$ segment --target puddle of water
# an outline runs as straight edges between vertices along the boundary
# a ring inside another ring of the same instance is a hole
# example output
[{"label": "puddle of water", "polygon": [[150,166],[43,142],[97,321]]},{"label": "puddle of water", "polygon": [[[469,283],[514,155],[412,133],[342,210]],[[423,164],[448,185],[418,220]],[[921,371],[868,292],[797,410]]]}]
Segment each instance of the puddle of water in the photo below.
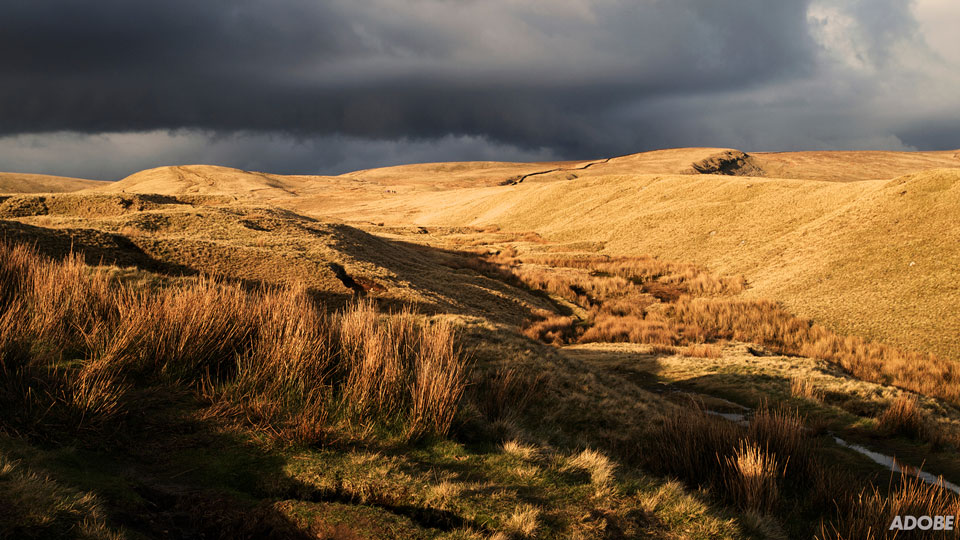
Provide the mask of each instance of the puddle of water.
[{"label": "puddle of water", "polygon": [[[854,451],[870,459],[876,463],[889,468],[895,472],[903,473],[916,477],[928,484],[940,486],[960,495],[960,486],[946,480],[941,476],[936,476],[905,463],[898,461],[895,457],[876,452],[862,446],[850,443],[838,437],[833,436],[834,441],[839,445]],[[745,414],[735,413],[726,413],[709,410],[704,410],[706,414],[720,417],[740,425],[747,426],[749,422]]]},{"label": "puddle of water", "polygon": [[918,478],[928,484],[941,486],[954,492],[960,494],[960,485],[955,484],[946,480],[941,476],[939,477],[904,463],[899,462],[895,457],[875,452],[859,445],[849,443],[838,437],[834,436],[834,441],[840,445],[867,457],[876,463],[890,468],[895,472],[899,472],[911,475]]},{"label": "puddle of water", "polygon": [[745,414],[735,413],[725,413],[716,411],[708,410],[703,411],[707,414],[720,417],[732,422],[739,424],[744,425],[748,424],[747,418]]}]

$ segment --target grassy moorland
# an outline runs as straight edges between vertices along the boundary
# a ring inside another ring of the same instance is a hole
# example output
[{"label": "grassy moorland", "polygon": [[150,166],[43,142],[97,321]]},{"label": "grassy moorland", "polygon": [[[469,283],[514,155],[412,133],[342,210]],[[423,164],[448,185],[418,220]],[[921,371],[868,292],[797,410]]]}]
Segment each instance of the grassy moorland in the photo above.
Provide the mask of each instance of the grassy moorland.
[{"label": "grassy moorland", "polygon": [[[637,385],[608,389],[609,371],[560,363],[549,377],[532,376],[545,359],[534,357],[510,367],[476,366],[490,351],[470,362],[448,319],[428,320],[409,311],[379,314],[373,303],[362,301],[328,314],[304,289],[281,287],[249,290],[209,278],[192,278],[146,290],[71,256],[62,261],[47,260],[26,247],[3,245],[2,270],[3,439],[4,531],[21,536],[151,537],[183,534],[354,537],[361,535],[480,537],[501,533],[518,537],[604,536],[611,530],[708,538],[817,533],[849,538],[884,519],[895,505],[939,512],[957,504],[955,497],[906,477],[889,494],[867,490],[867,483],[827,464],[821,440],[790,407],[760,407],[744,427],[705,413],[698,403],[666,400]],[[911,429],[919,412],[898,402],[878,419],[878,429]],[[592,397],[617,412],[578,410]],[[849,507],[834,517],[833,504]],[[852,514],[865,523],[840,519]]]},{"label": "grassy moorland", "polygon": [[[742,155],[701,148],[579,163],[422,165],[319,180],[193,166],[148,171],[104,190],[0,196],[0,511],[1,538],[799,538],[841,539],[884,538],[892,516],[960,513],[960,496],[916,478],[914,466],[956,483],[960,477],[960,406],[955,359],[935,346],[893,344],[805,314],[762,294],[789,271],[766,277],[692,257],[667,258],[614,250],[598,230],[574,234],[560,219],[583,218],[574,207],[537,232],[516,228],[539,203],[523,194],[553,192],[558,205],[568,204],[564,190],[623,184],[604,175],[663,169],[699,187],[711,181],[734,201],[748,188],[718,176],[694,176],[688,169],[743,167],[742,172],[815,171],[854,181],[837,164],[850,156]],[[512,193],[502,224],[469,225],[472,208]],[[799,191],[858,189],[883,202],[888,180],[790,186]],[[941,171],[902,181],[908,193],[925,185],[946,205],[952,188],[935,183],[954,173]],[[896,457],[906,474],[894,474],[854,450],[853,445]],[[446,227],[417,226],[425,202],[447,197],[432,212],[450,219]],[[896,156],[878,156],[883,163],[942,162],[952,156]],[[329,217],[346,212],[383,218],[346,224]],[[931,284],[950,277],[927,268]],[[673,233],[686,217],[663,220]],[[813,228],[810,251],[822,238]]]},{"label": "grassy moorland", "polygon": [[[607,256],[650,256],[699,264],[726,275],[743,275],[750,284],[745,297],[777,300],[798,316],[813,319],[837,331],[958,360],[960,320],[954,315],[960,307],[960,297],[955,218],[960,202],[960,172],[956,168],[924,170],[887,178],[841,182],[789,178],[606,172],[605,165],[581,171],[575,179],[556,177],[509,186],[434,193],[398,194],[358,207],[354,219],[383,220],[373,216],[394,215],[427,228],[450,226],[496,226],[508,232],[534,231],[557,245],[586,246]],[[852,163],[844,170],[856,172],[860,164]],[[346,218],[351,206],[335,216]]]}]

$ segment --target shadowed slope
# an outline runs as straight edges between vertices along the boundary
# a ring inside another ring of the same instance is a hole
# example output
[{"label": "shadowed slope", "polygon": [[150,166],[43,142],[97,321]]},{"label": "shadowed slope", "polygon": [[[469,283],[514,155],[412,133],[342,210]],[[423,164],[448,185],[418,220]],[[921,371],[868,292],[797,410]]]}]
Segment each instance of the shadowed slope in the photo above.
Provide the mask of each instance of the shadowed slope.
[{"label": "shadowed slope", "polygon": [[123,193],[84,192],[75,194],[19,195],[0,200],[0,238],[18,239],[35,245],[46,254],[61,256],[73,249],[84,253],[90,263],[105,262],[151,269],[174,275],[208,273],[250,283],[300,283],[336,302],[357,294],[367,294],[387,303],[407,302],[429,312],[438,310],[467,315],[491,315],[518,325],[532,308],[544,307],[543,301],[480,275],[451,271],[461,265],[462,254],[431,249],[383,237],[388,231],[373,227],[381,236],[339,223],[324,222],[268,205],[235,203],[230,195],[146,195]]}]

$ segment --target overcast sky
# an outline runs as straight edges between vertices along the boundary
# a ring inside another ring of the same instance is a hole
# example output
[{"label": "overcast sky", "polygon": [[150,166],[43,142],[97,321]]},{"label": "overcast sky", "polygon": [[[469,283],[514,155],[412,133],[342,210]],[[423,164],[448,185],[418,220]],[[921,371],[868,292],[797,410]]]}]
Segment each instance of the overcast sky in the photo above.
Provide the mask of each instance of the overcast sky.
[{"label": "overcast sky", "polygon": [[955,0],[169,0],[153,2],[126,0],[40,0],[5,3],[0,16],[0,170],[67,175],[112,180],[148,167],[171,164],[208,163],[281,173],[333,173],[397,163],[456,160],[528,160],[596,158],[674,146],[720,146],[754,150],[857,149],[960,149],[960,3]]}]

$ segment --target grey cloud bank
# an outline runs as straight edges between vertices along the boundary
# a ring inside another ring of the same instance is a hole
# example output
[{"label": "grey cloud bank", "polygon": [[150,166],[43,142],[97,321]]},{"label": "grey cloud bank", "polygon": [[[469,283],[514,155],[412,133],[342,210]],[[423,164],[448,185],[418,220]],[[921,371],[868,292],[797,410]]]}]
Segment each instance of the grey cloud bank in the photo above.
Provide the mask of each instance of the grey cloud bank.
[{"label": "grey cloud bank", "polygon": [[0,27],[0,169],[113,179],[152,165],[199,162],[278,172],[329,173],[402,162],[473,159],[534,159],[603,157],[668,146],[715,145],[757,150],[836,148],[943,149],[960,147],[959,40],[943,28],[960,22],[946,1],[648,0],[393,0],[345,1],[274,0],[133,2],[52,0],[5,5]]}]

